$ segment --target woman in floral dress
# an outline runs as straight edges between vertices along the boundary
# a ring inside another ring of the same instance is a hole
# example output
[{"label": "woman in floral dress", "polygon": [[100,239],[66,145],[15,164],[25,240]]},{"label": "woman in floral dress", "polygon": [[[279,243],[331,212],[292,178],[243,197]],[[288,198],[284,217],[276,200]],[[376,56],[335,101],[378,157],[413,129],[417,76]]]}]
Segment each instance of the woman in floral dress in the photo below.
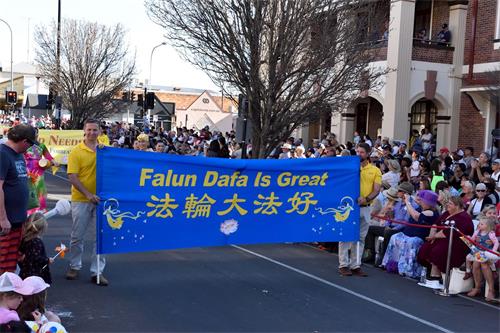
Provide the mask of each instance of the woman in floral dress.
[{"label": "woman in floral dress", "polygon": [[[46,146],[42,142],[38,145],[34,145],[27,150],[24,154],[28,172],[29,178],[31,182],[30,187],[31,190],[35,191],[36,198],[38,199],[38,207],[31,206],[28,214],[38,211],[46,211],[47,203],[46,205],[47,193],[44,178],[44,171],[53,165],[57,166],[58,164],[51,155]],[[38,139],[38,131],[37,133],[37,141]]]},{"label": "woman in floral dress", "polygon": [[402,231],[392,236],[388,245],[382,264],[388,272],[398,273],[405,276],[416,278],[420,276],[422,268],[417,261],[417,254],[425,239],[429,235],[430,229],[425,227],[433,225],[439,217],[439,213],[436,208],[437,204],[438,195],[430,190],[422,190],[417,193],[415,201],[419,206],[417,209],[413,208],[410,201],[409,195],[405,195],[405,201],[408,212],[410,216],[409,223],[416,225],[420,225],[424,227],[410,226],[404,226]]}]

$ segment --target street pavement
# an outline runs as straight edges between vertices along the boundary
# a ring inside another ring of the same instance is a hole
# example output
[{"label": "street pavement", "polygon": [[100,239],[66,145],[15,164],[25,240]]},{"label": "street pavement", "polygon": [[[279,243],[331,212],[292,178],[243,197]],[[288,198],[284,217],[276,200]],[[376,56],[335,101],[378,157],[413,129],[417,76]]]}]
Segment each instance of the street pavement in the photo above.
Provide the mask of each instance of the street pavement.
[{"label": "street pavement", "polygon": [[[90,283],[89,263],[92,237],[89,232],[84,259],[84,267],[78,281],[68,281],[63,278],[69,264],[66,259],[58,259],[51,267],[53,284],[49,290],[48,307],[60,315],[66,328],[72,332],[354,332],[500,332],[500,308],[475,299],[464,297],[445,297],[434,295],[432,290],[417,286],[415,281],[381,271],[370,266],[364,267],[370,277],[341,277],[337,272],[338,259],[336,255],[304,244],[269,244],[252,246],[195,248],[155,252],[108,255],[105,273],[110,282],[109,287],[100,287]],[[61,241],[68,246],[72,219],[68,216],[49,219],[49,229],[44,238],[49,255]],[[69,185],[63,172],[55,176],[47,174],[46,179],[49,196],[49,207],[54,205],[57,199],[69,197]]]}]

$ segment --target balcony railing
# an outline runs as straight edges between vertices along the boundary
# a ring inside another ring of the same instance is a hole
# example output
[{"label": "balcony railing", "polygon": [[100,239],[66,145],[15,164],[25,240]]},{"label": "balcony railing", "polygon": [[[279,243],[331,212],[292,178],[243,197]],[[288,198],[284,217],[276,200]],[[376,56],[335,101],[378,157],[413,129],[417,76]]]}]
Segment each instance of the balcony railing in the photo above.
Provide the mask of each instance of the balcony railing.
[{"label": "balcony railing", "polygon": [[419,39],[415,38],[413,41],[412,60],[419,61],[435,63],[452,64],[453,58],[454,47],[449,43],[427,40]]},{"label": "balcony railing", "polygon": [[[445,43],[436,41],[417,39],[413,39],[412,60],[419,61],[437,63],[452,64],[454,48],[450,43]],[[372,41],[361,43],[370,54],[372,61],[383,61],[387,60],[387,40],[375,40]]]}]

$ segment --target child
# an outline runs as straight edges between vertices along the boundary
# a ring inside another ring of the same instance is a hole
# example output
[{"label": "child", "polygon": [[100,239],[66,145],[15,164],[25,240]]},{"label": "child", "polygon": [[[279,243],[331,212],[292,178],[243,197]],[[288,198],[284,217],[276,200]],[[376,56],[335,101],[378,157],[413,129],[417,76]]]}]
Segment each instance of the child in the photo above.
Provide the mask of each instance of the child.
[{"label": "child", "polygon": [[31,321],[36,320],[35,315],[37,311],[40,315],[40,322],[43,324],[47,322],[54,322],[61,323],[60,318],[51,311],[46,310],[45,304],[47,295],[47,288],[50,287],[41,277],[35,276],[30,276],[24,280],[24,283],[32,287],[32,295],[26,296],[17,310],[19,316],[22,320]]},{"label": "child", "polygon": [[[488,301],[493,300],[495,295],[494,286],[493,271],[490,266],[494,264],[499,257],[489,252],[479,249],[481,248],[471,247],[471,252],[467,257],[467,261],[472,262],[475,287],[467,295],[472,297],[476,296],[480,293],[481,283],[483,274],[490,288],[488,291],[486,299]],[[472,239],[483,247],[491,250],[497,252],[500,244],[495,234],[496,218],[492,217],[487,217],[481,214],[479,217],[479,224],[477,229],[473,234]]]},{"label": "child", "polygon": [[41,276],[47,284],[52,284],[49,266],[53,261],[47,257],[44,244],[40,237],[45,231],[47,227],[47,222],[44,216],[41,212],[36,212],[29,216],[27,221],[23,227],[23,234],[21,244],[19,249],[20,255],[19,265],[20,267],[20,277],[25,278],[31,276]]},{"label": "child", "polygon": [[25,283],[23,281],[18,275],[10,272],[5,272],[0,277],[0,324],[4,324],[13,321],[21,321],[16,311],[16,310],[20,305],[23,300],[23,295],[27,296],[32,294],[32,287]]}]

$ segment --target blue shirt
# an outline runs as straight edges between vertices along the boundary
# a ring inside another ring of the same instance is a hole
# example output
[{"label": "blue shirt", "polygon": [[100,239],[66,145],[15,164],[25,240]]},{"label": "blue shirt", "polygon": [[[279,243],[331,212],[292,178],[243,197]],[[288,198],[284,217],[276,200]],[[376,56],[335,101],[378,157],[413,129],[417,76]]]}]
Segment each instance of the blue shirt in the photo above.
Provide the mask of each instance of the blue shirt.
[{"label": "blue shirt", "polygon": [[[405,202],[401,200],[394,205],[394,220],[409,222],[410,216],[406,206]],[[386,226],[391,228],[394,230],[402,230],[405,225],[394,223],[393,223],[386,221],[385,227]],[[414,200],[413,197],[410,197],[410,201],[412,206],[413,206],[416,210],[418,206]]]}]

